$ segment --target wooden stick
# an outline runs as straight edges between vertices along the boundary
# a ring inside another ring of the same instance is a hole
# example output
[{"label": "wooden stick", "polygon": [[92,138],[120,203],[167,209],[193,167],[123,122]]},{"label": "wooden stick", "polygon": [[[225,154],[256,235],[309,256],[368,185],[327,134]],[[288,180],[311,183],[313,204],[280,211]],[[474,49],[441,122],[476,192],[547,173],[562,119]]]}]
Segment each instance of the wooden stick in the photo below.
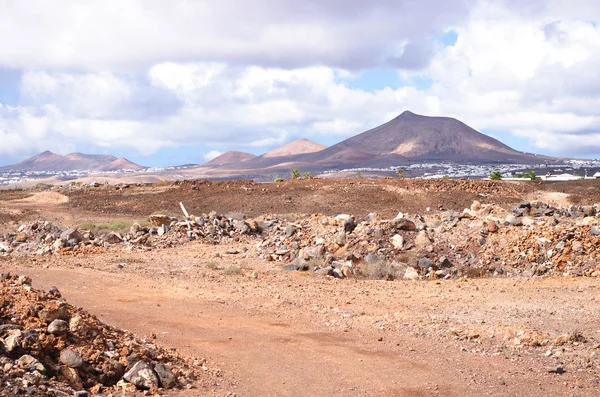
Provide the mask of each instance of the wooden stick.
[{"label": "wooden stick", "polygon": [[189,218],[189,215],[182,202],[179,203],[184,215],[185,215],[186,218]]}]

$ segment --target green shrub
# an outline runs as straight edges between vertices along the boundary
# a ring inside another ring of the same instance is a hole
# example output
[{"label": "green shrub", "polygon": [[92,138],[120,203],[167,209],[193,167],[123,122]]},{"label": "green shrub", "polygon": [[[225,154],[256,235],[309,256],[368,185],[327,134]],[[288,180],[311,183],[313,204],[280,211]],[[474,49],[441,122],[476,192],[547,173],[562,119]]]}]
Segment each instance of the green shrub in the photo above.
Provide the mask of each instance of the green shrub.
[{"label": "green shrub", "polygon": [[489,180],[502,180],[502,175],[499,171],[495,171],[491,173],[489,178],[491,179]]}]

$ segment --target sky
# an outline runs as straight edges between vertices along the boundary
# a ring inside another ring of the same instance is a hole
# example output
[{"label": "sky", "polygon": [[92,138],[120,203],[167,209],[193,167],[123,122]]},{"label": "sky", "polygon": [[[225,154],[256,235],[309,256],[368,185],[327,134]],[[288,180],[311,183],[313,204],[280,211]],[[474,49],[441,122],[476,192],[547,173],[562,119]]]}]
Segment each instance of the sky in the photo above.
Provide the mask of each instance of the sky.
[{"label": "sky", "polygon": [[600,2],[593,0],[552,1],[530,0],[481,1],[471,0],[135,0],[59,0],[0,0],[0,165],[11,164],[46,150],[61,154],[76,152],[120,155],[143,165],[158,166],[202,163],[230,149],[260,154],[302,137],[329,146],[388,121],[406,110],[425,115],[454,117],[516,149],[540,154],[600,159]]}]

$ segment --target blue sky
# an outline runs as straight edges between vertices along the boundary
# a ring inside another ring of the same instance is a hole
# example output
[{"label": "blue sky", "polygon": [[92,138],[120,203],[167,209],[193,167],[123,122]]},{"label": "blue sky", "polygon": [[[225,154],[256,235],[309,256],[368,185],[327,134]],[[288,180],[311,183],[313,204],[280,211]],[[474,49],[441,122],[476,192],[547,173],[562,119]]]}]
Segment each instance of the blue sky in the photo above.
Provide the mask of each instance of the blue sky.
[{"label": "blue sky", "polygon": [[[155,166],[201,163],[229,149],[260,154],[302,137],[330,145],[386,122],[407,109],[419,114],[454,117],[518,150],[558,156],[600,158],[600,150],[600,30],[596,16],[600,14],[600,5],[590,1],[526,1],[427,0],[412,3],[398,0],[352,1],[331,0],[321,1],[272,0],[201,2],[148,0],[123,4],[114,0],[62,1],[59,8],[42,0],[0,1],[0,159],[0,166],[16,162],[48,149],[65,155],[70,152],[109,153],[146,165]],[[32,7],[40,11],[34,19],[29,11]]]}]

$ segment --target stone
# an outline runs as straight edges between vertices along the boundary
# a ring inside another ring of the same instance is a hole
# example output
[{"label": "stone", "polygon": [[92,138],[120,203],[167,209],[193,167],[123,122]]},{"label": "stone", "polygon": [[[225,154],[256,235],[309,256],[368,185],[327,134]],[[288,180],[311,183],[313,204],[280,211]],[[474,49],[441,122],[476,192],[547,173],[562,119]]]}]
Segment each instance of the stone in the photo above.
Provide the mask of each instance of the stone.
[{"label": "stone", "polygon": [[120,243],[124,240],[123,239],[118,233],[114,232],[108,232],[103,238],[104,242],[111,244],[115,244]]},{"label": "stone", "polygon": [[286,237],[288,238],[293,236],[296,232],[296,227],[293,225],[287,225],[284,232]]},{"label": "stone", "polygon": [[522,221],[520,217],[517,217],[513,215],[507,215],[505,219],[506,222],[513,226],[521,226],[523,222]]},{"label": "stone", "polygon": [[169,389],[175,387],[177,384],[177,380],[175,376],[168,366],[164,364],[157,364],[153,367],[159,379],[160,385],[165,389]]},{"label": "stone", "polygon": [[345,264],[340,267],[341,271],[345,278],[346,277],[350,277],[352,274],[352,264],[350,263],[346,264]]},{"label": "stone", "polygon": [[304,248],[304,252],[307,258],[311,259],[314,258],[318,258],[322,257],[325,251],[324,246],[320,245],[318,246],[306,247]]},{"label": "stone", "polygon": [[345,221],[352,216],[348,214],[339,214],[333,219],[337,222]]},{"label": "stone", "polygon": [[143,230],[142,226],[137,222],[135,222],[131,225],[129,233],[133,236],[138,235],[136,234]]},{"label": "stone", "polygon": [[392,221],[392,225],[395,229],[399,230],[410,231],[414,231],[416,230],[416,226],[414,222],[408,219],[404,218],[399,218],[401,219],[395,219]]},{"label": "stone", "polygon": [[28,237],[28,235],[24,233],[21,232],[20,234],[19,232],[15,238],[15,241],[19,243],[23,243],[27,241]]},{"label": "stone", "polygon": [[297,258],[294,260],[289,264],[282,267],[283,272],[284,271],[307,271],[309,270],[309,266],[307,261],[301,258]]},{"label": "stone", "polygon": [[61,294],[59,290],[55,286],[51,286],[48,292],[48,295],[52,297],[59,298],[61,297]]},{"label": "stone", "polygon": [[431,244],[431,241],[427,235],[424,231],[420,231],[415,239],[415,245],[418,247],[423,247],[427,245]]},{"label": "stone", "polygon": [[124,373],[125,368],[122,364],[117,361],[109,359],[103,363],[101,369],[102,373],[99,378],[100,383],[105,386],[112,386],[116,384],[122,377]]},{"label": "stone", "polygon": [[164,226],[168,226],[170,225],[172,221],[176,221],[178,219],[170,217],[166,215],[158,214],[155,215],[151,215],[150,214],[149,219],[153,226],[157,227]]},{"label": "stone", "polygon": [[344,232],[347,233],[352,233],[356,227],[356,225],[355,221],[353,217],[348,217],[344,222]]},{"label": "stone", "polygon": [[341,231],[337,234],[336,239],[336,244],[340,246],[344,246],[346,243],[346,235],[345,231]]},{"label": "stone", "polygon": [[6,327],[5,329],[0,328],[0,342],[3,344],[6,351],[10,352],[21,345],[22,333],[20,329],[18,328],[7,327],[5,324],[0,327]]},{"label": "stone", "polygon": [[590,228],[590,233],[593,235],[600,235],[600,227],[596,226],[594,226]]},{"label": "stone", "polygon": [[466,208],[463,210],[462,217],[468,219],[473,220],[477,218],[477,214],[475,210],[467,209]]},{"label": "stone", "polygon": [[381,261],[381,258],[374,252],[370,252],[370,253],[366,255],[364,259],[365,261],[368,265],[372,265],[377,263]]},{"label": "stone", "polygon": [[334,268],[331,266],[328,266],[324,267],[315,269],[314,273],[317,275],[322,276],[332,276],[334,275],[333,270],[334,272]]},{"label": "stone", "polygon": [[404,275],[404,279],[411,280],[415,280],[419,278],[419,275],[417,271],[413,268],[409,266],[410,267],[407,267]]},{"label": "stone", "polygon": [[551,367],[547,368],[547,372],[549,373],[562,374],[566,372],[562,366],[554,366],[556,367]]},{"label": "stone", "polygon": [[34,371],[45,372],[45,367],[37,359],[30,355],[26,354],[17,359],[17,363],[18,367],[26,370],[32,372]]},{"label": "stone", "polygon": [[461,214],[459,212],[451,210],[444,212],[443,217],[443,218],[446,222],[450,222],[457,221],[461,218]]},{"label": "stone", "polygon": [[489,233],[494,233],[498,231],[498,227],[495,221],[491,220],[488,220],[486,224],[486,227]]},{"label": "stone", "polygon": [[50,334],[57,335],[63,334],[64,333],[69,329],[69,325],[65,320],[57,319],[55,320],[54,320],[48,325],[47,330]]},{"label": "stone", "polygon": [[404,245],[404,238],[398,234],[396,234],[391,238],[391,242],[395,249],[401,249]]},{"label": "stone", "polygon": [[516,208],[521,209],[531,209],[531,203],[527,201],[521,201],[516,207]]},{"label": "stone", "polygon": [[83,360],[80,355],[76,352],[69,349],[65,349],[61,351],[59,358],[59,362],[71,368],[80,368],[83,364]]},{"label": "stone", "polygon": [[65,247],[65,241],[61,239],[57,239],[52,245],[53,250],[57,251]]},{"label": "stone", "polygon": [[77,369],[72,368],[65,366],[59,366],[58,371],[58,380],[68,383],[73,389],[77,389],[79,390],[83,388],[82,382]]},{"label": "stone", "polygon": [[470,207],[471,210],[474,211],[479,211],[481,208],[481,203],[479,201],[475,200],[476,201],[473,201]]},{"label": "stone", "polygon": [[531,225],[535,224],[535,220],[532,218],[528,216],[523,216],[525,217],[521,218],[521,221],[524,226],[531,226]]},{"label": "stone", "polygon": [[427,269],[432,266],[432,262],[430,259],[426,258],[421,258],[418,263],[418,267],[421,269]]},{"label": "stone", "polygon": [[87,397],[89,396],[89,392],[84,390],[80,391],[76,391],[74,394],[74,397]]},{"label": "stone", "polygon": [[76,229],[78,228],[69,228],[60,234],[60,239],[65,240],[63,241],[68,241],[73,239],[77,241],[77,243],[83,240],[84,239],[82,234]]},{"label": "stone", "polygon": [[142,360],[136,362],[134,366],[124,375],[124,379],[134,385],[140,389],[148,389],[155,388],[159,386],[159,380],[151,365],[144,361]]},{"label": "stone", "polygon": [[244,221],[234,220],[234,230],[241,234],[248,234],[250,233],[252,228],[251,227],[248,223]]},{"label": "stone", "polygon": [[364,219],[364,221],[370,224],[375,223],[378,219],[378,215],[375,213],[369,213]]},{"label": "stone", "polygon": [[122,379],[117,382],[116,386],[121,389],[122,392],[126,395],[130,395],[136,392],[137,390],[136,386],[130,383],[129,383]]},{"label": "stone", "polygon": [[246,218],[246,214],[239,212],[227,212],[229,213],[225,213],[224,215],[226,218],[238,221],[244,221]]},{"label": "stone", "polygon": [[334,268],[333,271],[333,277],[341,279],[345,278],[345,276],[343,272],[342,273],[342,269],[338,268]]},{"label": "stone", "polygon": [[38,313],[38,317],[49,323],[57,319],[68,321],[69,320],[68,307],[65,303],[57,302],[53,302],[42,309]]}]

